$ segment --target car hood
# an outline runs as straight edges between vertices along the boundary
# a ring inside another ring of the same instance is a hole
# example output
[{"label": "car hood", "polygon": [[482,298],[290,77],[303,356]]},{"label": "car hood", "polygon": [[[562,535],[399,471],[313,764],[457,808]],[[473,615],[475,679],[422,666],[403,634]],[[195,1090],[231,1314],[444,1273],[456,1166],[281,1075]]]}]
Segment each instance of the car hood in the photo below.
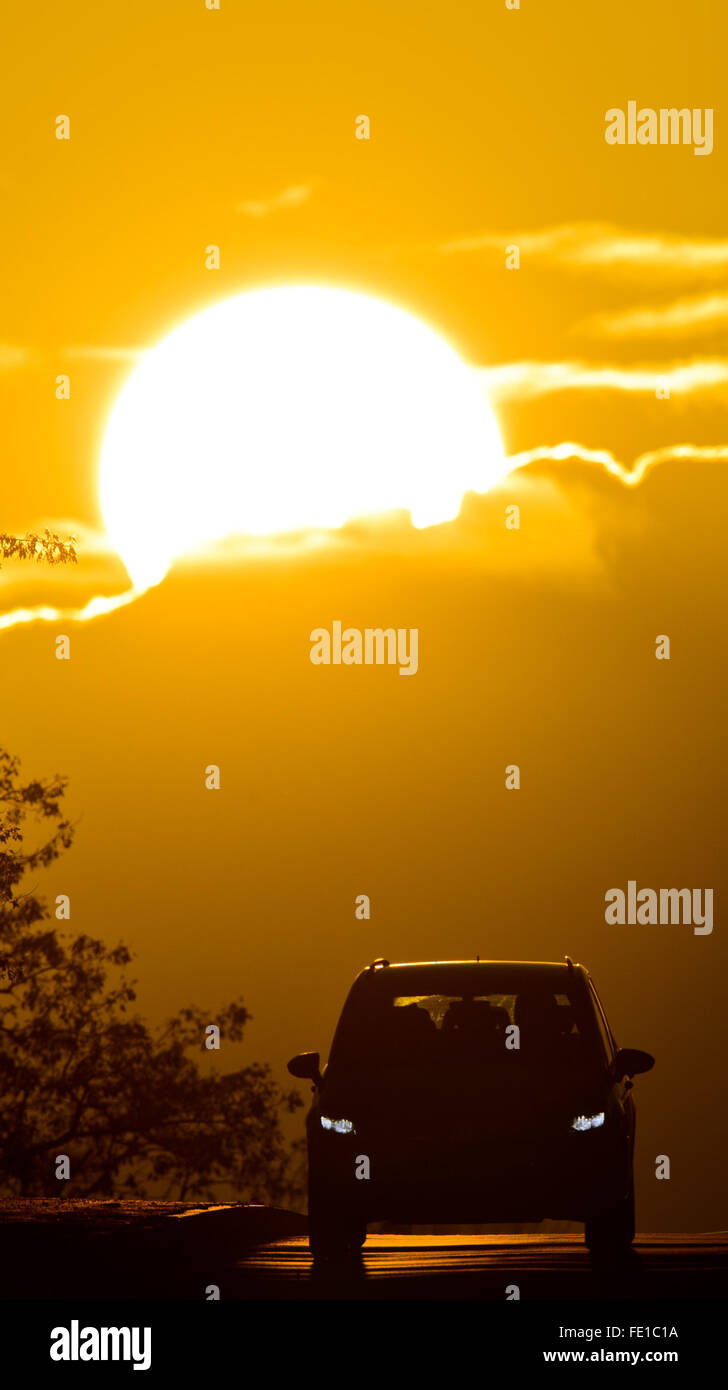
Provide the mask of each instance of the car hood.
[{"label": "car hood", "polygon": [[453,1132],[471,1128],[480,1132],[533,1134],[534,1128],[561,1131],[576,1115],[603,1110],[610,1087],[604,1076],[595,1076],[593,1068],[535,1072],[517,1064],[509,1067],[481,1068],[474,1073],[441,1076],[398,1069],[377,1077],[360,1073],[326,1077],[315,1107],[324,1114],[352,1119],[359,1129],[365,1128],[415,1131],[446,1128]]}]

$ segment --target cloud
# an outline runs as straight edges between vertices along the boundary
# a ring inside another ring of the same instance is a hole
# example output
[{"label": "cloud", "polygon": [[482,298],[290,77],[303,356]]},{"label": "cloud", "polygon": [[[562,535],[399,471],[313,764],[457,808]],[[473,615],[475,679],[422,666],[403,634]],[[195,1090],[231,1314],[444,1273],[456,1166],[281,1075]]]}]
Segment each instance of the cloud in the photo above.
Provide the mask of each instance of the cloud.
[{"label": "cloud", "polygon": [[39,621],[50,622],[79,622],[90,621],[131,603],[141,596],[143,591],[132,588],[121,594],[109,596],[95,596],[81,608],[57,608],[46,605],[22,608],[16,608],[5,614],[0,614],[0,632]]},{"label": "cloud", "polygon": [[0,343],[0,370],[11,370],[25,364],[28,360],[30,355],[27,348],[20,346]]},{"label": "cloud", "polygon": [[591,270],[597,273],[629,273],[649,271],[672,275],[705,275],[728,269],[728,240],[661,232],[654,233],[633,231],[608,223],[579,222],[553,226],[538,230],[514,230],[458,237],[439,244],[437,250],[444,255],[464,254],[491,251],[503,256],[506,245],[518,245],[522,261],[580,271]]},{"label": "cloud", "polygon": [[670,445],[641,454],[631,465],[622,464],[611,451],[590,449],[576,442],[565,442],[555,446],[538,446],[531,450],[509,456],[507,461],[512,472],[541,461],[561,462],[575,459],[584,462],[601,466],[611,475],[627,486],[633,487],[641,483],[649,470],[662,463],[689,459],[698,462],[728,461],[728,445],[708,446],[698,446],[691,444]]},{"label": "cloud", "polygon": [[[703,446],[686,443],[666,446],[641,454],[630,466],[619,461],[611,451],[593,449],[571,440],[554,446],[542,445],[507,457],[509,473],[491,490],[500,495],[508,486],[508,477],[536,463],[561,463],[573,460],[599,467],[627,487],[638,487],[649,471],[663,463],[684,461],[701,462],[728,462],[728,445]],[[108,614],[143,597],[147,589],[133,586],[115,594],[96,594],[81,606],[52,606],[47,603],[19,606],[0,614],[0,633],[37,622],[87,622]],[[54,520],[48,528],[60,532],[71,531],[79,539],[79,559],[93,560],[85,578],[97,587],[104,562],[108,567],[105,577],[107,584],[118,580],[121,564],[106,532],[77,523]],[[418,549],[437,547],[439,536],[446,545],[448,527],[459,524],[467,505],[465,500],[459,520],[418,530],[407,524],[407,532]],[[355,522],[325,535],[318,533],[302,538],[304,552],[314,546],[351,541],[359,529]],[[394,519],[391,515],[375,524],[370,520],[364,524],[364,531],[375,539],[391,528]],[[44,582],[53,587],[66,577],[67,570],[44,571]],[[544,554],[552,562],[560,563],[560,546],[553,546],[553,535],[549,532],[549,545]],[[554,485],[558,472],[535,486],[546,489],[546,500],[555,498]],[[226,561],[237,559],[239,539],[218,554]],[[10,565],[0,575],[0,588],[13,588],[8,583]],[[242,552],[249,558],[257,553],[257,545],[246,542]],[[301,554],[301,542],[286,547],[286,553]],[[477,530],[477,546],[482,553],[482,530]],[[588,544],[582,558],[589,559],[591,552]]]},{"label": "cloud", "polygon": [[237,204],[236,211],[246,216],[258,219],[264,218],[281,209],[297,207],[309,200],[313,192],[313,185],[294,185],[287,188],[267,199],[256,201],[250,200]]},{"label": "cloud", "polygon": [[0,594],[7,594],[12,590],[42,583],[44,587],[65,588],[69,586],[77,589],[100,580],[117,581],[125,572],[117,552],[106,530],[69,517],[34,518],[25,528],[25,533],[42,534],[47,530],[65,539],[75,538],[78,564],[49,566],[21,561],[11,557],[3,559],[0,571]]},{"label": "cloud", "polygon": [[83,344],[81,345],[69,345],[63,348],[63,353],[68,359],[117,362],[136,361],[140,360],[148,349],[138,346],[94,345]]},{"label": "cloud", "polygon": [[[53,357],[54,363],[59,354],[70,360],[82,360],[106,362],[135,362],[141,359],[148,349],[140,346],[118,345],[73,344],[64,346],[55,352]],[[31,349],[25,346],[5,344],[0,343],[0,371],[11,370],[26,366],[37,366],[44,356],[38,349]]]},{"label": "cloud", "polygon": [[521,400],[563,391],[613,391],[654,395],[658,386],[666,386],[672,393],[684,395],[712,391],[728,387],[728,359],[717,358],[670,364],[622,367],[614,365],[594,365],[578,361],[549,362],[523,361],[476,369],[490,400]]},{"label": "cloud", "polygon": [[74,519],[63,517],[35,520],[27,527],[28,531],[42,533],[46,528],[59,535],[75,537],[78,560],[76,565],[47,566],[4,560],[0,572],[0,603],[6,611],[0,611],[0,634],[14,628],[38,622],[87,622],[125,606],[141,596],[141,590],[128,587],[129,580],[122,563],[105,530]]},{"label": "cloud", "polygon": [[641,306],[612,313],[597,314],[576,326],[576,330],[595,335],[623,338],[669,336],[677,337],[683,334],[711,333],[728,322],[728,293],[717,293],[709,295],[691,296],[665,305]]},{"label": "cloud", "polygon": [[[65,517],[57,517],[50,519],[43,519],[27,528],[32,532],[42,533],[47,529],[62,536],[75,536],[78,553],[86,560],[112,557],[116,557],[116,551],[107,532],[100,527],[90,525],[82,521]],[[61,567],[56,567],[51,571],[45,571],[57,577],[68,575],[69,571]]]}]

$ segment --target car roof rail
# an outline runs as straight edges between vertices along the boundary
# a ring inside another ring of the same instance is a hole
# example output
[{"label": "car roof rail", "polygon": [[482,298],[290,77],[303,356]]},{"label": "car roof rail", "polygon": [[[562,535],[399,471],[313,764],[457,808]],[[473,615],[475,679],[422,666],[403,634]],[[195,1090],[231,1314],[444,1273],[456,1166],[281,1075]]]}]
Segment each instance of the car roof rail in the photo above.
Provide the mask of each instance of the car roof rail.
[{"label": "car roof rail", "polygon": [[381,969],[389,966],[390,962],[384,958],[377,958],[367,967],[368,971],[373,972],[378,969]]}]

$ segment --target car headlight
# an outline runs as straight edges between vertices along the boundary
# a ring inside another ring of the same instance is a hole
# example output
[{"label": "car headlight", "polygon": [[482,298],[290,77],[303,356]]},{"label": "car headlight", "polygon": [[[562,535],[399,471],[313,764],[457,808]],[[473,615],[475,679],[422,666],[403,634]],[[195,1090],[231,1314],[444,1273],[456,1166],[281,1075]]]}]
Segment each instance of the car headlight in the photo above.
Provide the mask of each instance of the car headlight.
[{"label": "car headlight", "polygon": [[580,1115],[574,1118],[572,1122],[571,1128],[576,1131],[585,1131],[602,1127],[605,1119],[605,1114],[603,1111],[590,1116],[584,1115]]},{"label": "car headlight", "polygon": [[326,1130],[333,1131],[340,1134],[356,1134],[355,1126],[352,1121],[348,1119],[334,1119],[322,1114],[320,1118],[321,1127]]}]

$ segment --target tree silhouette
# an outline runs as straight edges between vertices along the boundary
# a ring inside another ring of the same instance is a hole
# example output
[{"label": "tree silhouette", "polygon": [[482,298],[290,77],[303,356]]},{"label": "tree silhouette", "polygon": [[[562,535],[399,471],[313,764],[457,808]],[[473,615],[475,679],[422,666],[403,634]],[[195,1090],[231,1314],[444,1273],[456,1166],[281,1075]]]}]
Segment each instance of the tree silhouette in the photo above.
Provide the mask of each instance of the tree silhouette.
[{"label": "tree silhouette", "polygon": [[0,557],[21,560],[32,559],[50,564],[69,563],[77,563],[76,544],[75,537],[64,538],[46,529],[42,535],[35,533],[27,533],[24,538],[7,533],[0,533]]},{"label": "tree silhouette", "polygon": [[[230,1073],[217,1071],[205,1046],[206,1026],[215,1023],[225,1044],[241,1042],[249,1014],[240,998],[213,1012],[187,1006],[156,1030],[133,1011],[135,988],[124,972],[132,957],[123,943],[112,947],[87,935],[62,934],[34,886],[21,891],[27,876],[52,864],[72,843],[74,828],[62,809],[67,780],[57,775],[44,780],[22,780],[19,760],[0,748],[0,1181],[7,1195],[158,1196],[212,1200],[224,1193],[247,1201],[295,1200],[300,1179],[295,1150],[287,1150],[280,1125],[281,1114],[303,1104],[297,1091],[281,1092],[266,1065],[253,1063]],[[0,533],[0,556],[60,563],[76,559],[74,542],[48,533],[19,538]],[[63,1153],[70,1158],[70,1178],[62,1185],[56,1175],[56,1158]],[[29,821],[38,828],[37,843],[27,844]],[[193,1053],[206,1056],[204,1072]]]},{"label": "tree silhouette", "polygon": [[[48,1195],[60,1191],[54,1163],[59,1154],[69,1155],[71,1175],[63,1190],[74,1195],[159,1195],[212,1200],[220,1187],[232,1188],[240,1200],[275,1201],[290,1197],[289,1156],[280,1127],[280,1113],[302,1104],[297,1092],[281,1093],[266,1065],[254,1063],[232,1072],[202,1071],[191,1053],[205,1053],[206,1026],[215,1022],[226,1043],[240,1043],[249,1014],[240,999],[211,1014],[198,1007],[186,1007],[156,1031],[131,1010],[136,995],[124,972],[132,957],[124,945],[109,946],[86,935],[65,938],[51,922],[46,903],[33,891],[18,891],[27,872],[51,864],[72,841],[73,828],[62,812],[65,778],[22,782],[19,761],[0,748],[0,1172],[9,1195]],[[25,848],[26,820],[31,816],[45,827],[37,847]]]}]

